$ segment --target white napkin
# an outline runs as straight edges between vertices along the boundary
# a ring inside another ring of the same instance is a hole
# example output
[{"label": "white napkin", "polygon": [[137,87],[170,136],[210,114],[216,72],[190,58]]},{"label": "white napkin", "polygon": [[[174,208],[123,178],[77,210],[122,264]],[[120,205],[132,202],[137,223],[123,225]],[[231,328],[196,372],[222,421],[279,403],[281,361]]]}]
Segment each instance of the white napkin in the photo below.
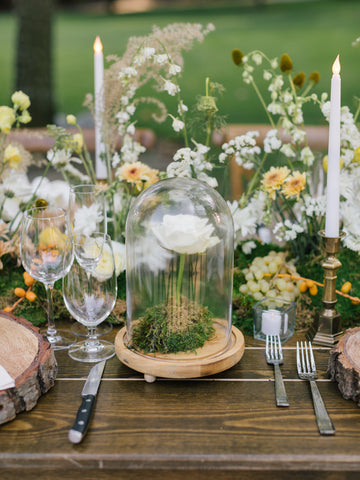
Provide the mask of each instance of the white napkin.
[{"label": "white napkin", "polygon": [[6,389],[15,387],[15,382],[13,378],[9,375],[5,368],[1,365],[0,366],[0,390],[4,390]]}]

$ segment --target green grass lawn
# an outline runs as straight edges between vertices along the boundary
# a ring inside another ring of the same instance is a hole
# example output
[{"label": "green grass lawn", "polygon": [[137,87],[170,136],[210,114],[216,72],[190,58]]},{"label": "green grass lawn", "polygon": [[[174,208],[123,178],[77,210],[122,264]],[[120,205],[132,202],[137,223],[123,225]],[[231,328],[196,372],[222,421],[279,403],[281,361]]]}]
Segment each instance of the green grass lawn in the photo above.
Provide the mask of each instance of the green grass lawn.
[{"label": "green grass lawn", "polygon": [[[354,110],[355,96],[360,96],[359,86],[360,72],[360,48],[353,48],[352,43],[360,34],[360,2],[347,0],[335,1],[320,1],[272,4],[261,8],[250,7],[205,8],[151,12],[142,14],[97,16],[88,14],[58,12],[56,16],[54,34],[54,73],[57,111],[77,114],[83,110],[82,104],[85,94],[93,91],[93,58],[92,45],[96,35],[100,35],[104,46],[104,54],[123,54],[129,35],[139,36],[149,33],[153,25],[164,26],[172,22],[213,23],[217,29],[207,36],[203,44],[195,44],[193,50],[185,53],[185,67],[181,83],[183,98],[188,105],[193,104],[196,96],[203,93],[206,76],[224,85],[226,91],[218,103],[222,114],[226,115],[229,123],[266,123],[266,117],[250,87],[242,82],[240,71],[231,61],[232,48],[239,48],[245,53],[257,49],[264,51],[269,57],[279,56],[286,51],[294,62],[294,72],[303,71],[308,74],[317,69],[321,75],[321,82],[316,88],[317,92],[330,91],[331,65],[339,52],[342,69],[342,103],[350,106]],[[0,17],[0,105],[9,104],[14,76],[14,50],[16,30],[16,23],[13,15],[2,13]],[[318,110],[308,112],[306,123],[315,124],[321,121]],[[168,134],[168,130],[161,126],[158,134]]]}]

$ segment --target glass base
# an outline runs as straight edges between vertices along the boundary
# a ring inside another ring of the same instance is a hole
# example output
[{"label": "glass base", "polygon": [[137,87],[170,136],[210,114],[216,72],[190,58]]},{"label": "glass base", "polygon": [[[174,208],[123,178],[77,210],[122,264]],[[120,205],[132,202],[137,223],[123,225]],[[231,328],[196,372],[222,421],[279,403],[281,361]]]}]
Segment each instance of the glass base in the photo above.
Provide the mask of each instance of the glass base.
[{"label": "glass base", "polygon": [[103,340],[96,341],[94,345],[90,344],[87,339],[83,341],[74,344],[69,348],[68,353],[71,358],[77,361],[94,363],[111,358],[115,355],[115,345],[107,341]]},{"label": "glass base", "polygon": [[56,335],[53,336],[49,335],[46,328],[40,330],[40,333],[44,335],[50,343],[53,350],[62,350],[67,349],[77,341],[77,337],[72,332],[65,330],[56,330]]},{"label": "glass base", "polygon": [[[71,330],[75,335],[83,337],[87,337],[89,332],[87,327],[82,324],[78,322],[74,322],[71,327]],[[108,322],[103,322],[103,323],[95,327],[95,333],[97,337],[105,335],[111,332],[113,328],[112,324]]]}]

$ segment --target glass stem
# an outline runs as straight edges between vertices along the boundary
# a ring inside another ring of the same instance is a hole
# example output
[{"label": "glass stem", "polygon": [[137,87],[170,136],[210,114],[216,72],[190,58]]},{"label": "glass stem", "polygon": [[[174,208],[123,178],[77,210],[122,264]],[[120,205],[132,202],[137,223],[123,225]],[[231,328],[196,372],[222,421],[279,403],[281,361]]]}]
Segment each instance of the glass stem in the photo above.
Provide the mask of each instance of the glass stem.
[{"label": "glass stem", "polygon": [[88,335],[86,341],[86,350],[89,352],[94,352],[98,351],[102,348],[97,336],[96,327],[88,327]]},{"label": "glass stem", "polygon": [[48,318],[47,335],[49,338],[53,338],[56,336],[57,332],[55,325],[53,311],[53,303],[52,299],[53,293],[53,284],[45,284],[45,288],[47,297],[48,305]]}]

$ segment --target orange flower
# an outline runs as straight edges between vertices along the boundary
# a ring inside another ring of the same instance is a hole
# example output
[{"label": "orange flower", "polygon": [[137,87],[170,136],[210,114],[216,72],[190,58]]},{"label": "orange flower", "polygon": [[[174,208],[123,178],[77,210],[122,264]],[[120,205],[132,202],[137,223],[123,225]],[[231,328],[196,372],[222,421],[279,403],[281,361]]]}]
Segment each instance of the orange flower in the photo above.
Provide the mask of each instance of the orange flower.
[{"label": "orange flower", "polygon": [[144,163],[138,161],[131,163],[126,163],[121,166],[118,171],[118,177],[122,180],[135,184],[138,189],[142,190],[144,186],[148,186],[157,181],[158,179],[157,175],[158,171],[152,169]]},{"label": "orange flower", "polygon": [[306,180],[306,173],[300,173],[299,171],[295,171],[292,175],[287,178],[284,185],[283,184],[282,192],[285,196],[287,198],[294,196],[296,196],[298,201],[301,191],[305,188]]},{"label": "orange flower", "polygon": [[264,174],[263,177],[262,183],[265,189],[268,193],[271,199],[275,199],[276,190],[279,190],[288,175],[289,175],[290,171],[287,167],[271,167],[269,171]]}]

